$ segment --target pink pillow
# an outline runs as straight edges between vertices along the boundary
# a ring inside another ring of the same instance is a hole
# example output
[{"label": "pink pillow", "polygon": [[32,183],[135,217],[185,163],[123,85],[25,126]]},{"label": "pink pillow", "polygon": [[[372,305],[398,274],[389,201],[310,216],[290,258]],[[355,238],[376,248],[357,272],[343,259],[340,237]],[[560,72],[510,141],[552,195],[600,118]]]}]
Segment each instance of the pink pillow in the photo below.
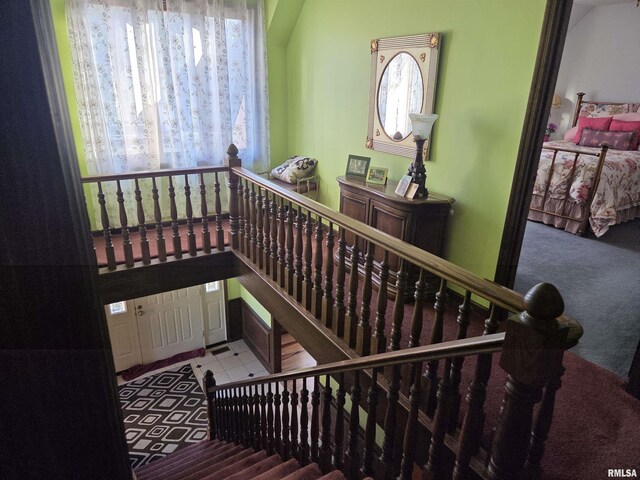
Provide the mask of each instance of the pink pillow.
[{"label": "pink pillow", "polygon": [[637,132],[632,148],[634,150],[638,150],[638,143],[640,140],[640,121],[629,121],[613,120],[609,128],[612,131],[620,131],[624,132],[633,131]]},{"label": "pink pillow", "polygon": [[609,130],[610,125],[613,117],[609,116],[610,117],[579,117],[578,122],[578,130],[573,140],[573,143],[577,144],[579,143],[583,128],[590,128],[594,130],[598,130],[603,131]]},{"label": "pink pillow", "polygon": [[619,120],[620,121],[631,122],[640,121],[640,113],[634,112],[630,113],[627,113],[614,115],[613,117],[613,121]]},{"label": "pink pillow", "polygon": [[638,134],[636,131],[607,131],[595,130],[588,128],[583,128],[579,144],[579,145],[583,146],[600,148],[605,143],[609,144],[611,149],[626,151],[630,150],[634,150],[633,146],[636,141],[636,138]]},{"label": "pink pillow", "polygon": [[574,126],[568,130],[567,131],[564,136],[564,140],[567,141],[573,141],[578,131],[578,126]]}]

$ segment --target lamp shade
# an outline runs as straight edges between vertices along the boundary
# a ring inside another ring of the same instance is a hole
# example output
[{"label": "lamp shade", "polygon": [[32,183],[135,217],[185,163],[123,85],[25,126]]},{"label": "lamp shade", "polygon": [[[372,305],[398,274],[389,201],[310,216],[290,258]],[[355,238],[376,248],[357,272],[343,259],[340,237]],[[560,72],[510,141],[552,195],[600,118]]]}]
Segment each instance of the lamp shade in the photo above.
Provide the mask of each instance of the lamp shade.
[{"label": "lamp shade", "polygon": [[410,113],[409,115],[412,125],[412,131],[414,138],[419,139],[425,139],[430,136],[433,125],[438,118],[437,114]]}]

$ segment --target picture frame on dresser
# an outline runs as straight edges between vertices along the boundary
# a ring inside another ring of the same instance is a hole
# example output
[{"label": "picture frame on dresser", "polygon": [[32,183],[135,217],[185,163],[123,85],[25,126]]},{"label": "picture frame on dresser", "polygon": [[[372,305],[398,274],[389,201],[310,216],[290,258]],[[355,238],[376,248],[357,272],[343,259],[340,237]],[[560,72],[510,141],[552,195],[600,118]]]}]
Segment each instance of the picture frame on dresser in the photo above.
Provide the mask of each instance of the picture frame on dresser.
[{"label": "picture frame on dresser", "polygon": [[368,172],[371,159],[370,157],[359,156],[349,154],[345,175],[349,177],[357,177],[366,178]]}]

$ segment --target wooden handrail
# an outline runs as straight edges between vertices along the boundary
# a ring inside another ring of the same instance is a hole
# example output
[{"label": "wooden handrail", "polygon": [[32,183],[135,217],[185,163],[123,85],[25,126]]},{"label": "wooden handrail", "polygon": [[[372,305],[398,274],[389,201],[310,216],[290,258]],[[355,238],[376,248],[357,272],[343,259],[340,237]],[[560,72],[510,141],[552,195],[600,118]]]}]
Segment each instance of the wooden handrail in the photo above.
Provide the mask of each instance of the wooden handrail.
[{"label": "wooden handrail", "polygon": [[[437,256],[345,215],[337,212],[316,201],[281,187],[265,179],[242,167],[231,167],[231,171],[236,175],[258,185],[262,188],[317,214],[325,220],[354,233],[358,237],[381,247],[403,258],[409,262],[455,284],[462,286],[497,306],[513,312],[521,312],[524,308],[523,295],[489,280],[483,279],[472,273],[452,263]],[[583,328],[575,319],[562,314],[557,321],[564,327],[569,328],[568,343],[576,343],[583,334]]]},{"label": "wooden handrail", "polygon": [[216,172],[225,172],[230,169],[224,165],[217,166],[196,167],[177,169],[148,170],[124,173],[87,176],[81,178],[82,183],[90,183],[121,180],[140,179],[146,178],[169,176],[198,174]]},{"label": "wooden handrail", "polygon": [[497,333],[489,335],[445,342],[436,344],[405,349],[335,362],[284,373],[280,373],[252,379],[228,383],[208,388],[208,392],[212,393],[221,390],[299,379],[305,377],[315,377],[323,375],[341,373],[372,368],[379,368],[411,363],[445,359],[501,351],[504,341],[505,333]]}]

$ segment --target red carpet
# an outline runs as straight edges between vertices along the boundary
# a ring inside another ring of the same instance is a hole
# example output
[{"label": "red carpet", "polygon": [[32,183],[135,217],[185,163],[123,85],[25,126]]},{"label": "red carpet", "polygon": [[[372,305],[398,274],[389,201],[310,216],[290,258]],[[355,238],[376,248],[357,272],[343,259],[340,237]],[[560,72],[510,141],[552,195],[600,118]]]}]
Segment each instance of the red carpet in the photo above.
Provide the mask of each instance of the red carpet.
[{"label": "red carpet", "polygon": [[193,358],[205,355],[205,348],[201,348],[186,352],[180,353],[166,359],[156,361],[150,364],[142,365],[136,365],[122,372],[122,378],[126,381],[131,380],[151,371]]}]

